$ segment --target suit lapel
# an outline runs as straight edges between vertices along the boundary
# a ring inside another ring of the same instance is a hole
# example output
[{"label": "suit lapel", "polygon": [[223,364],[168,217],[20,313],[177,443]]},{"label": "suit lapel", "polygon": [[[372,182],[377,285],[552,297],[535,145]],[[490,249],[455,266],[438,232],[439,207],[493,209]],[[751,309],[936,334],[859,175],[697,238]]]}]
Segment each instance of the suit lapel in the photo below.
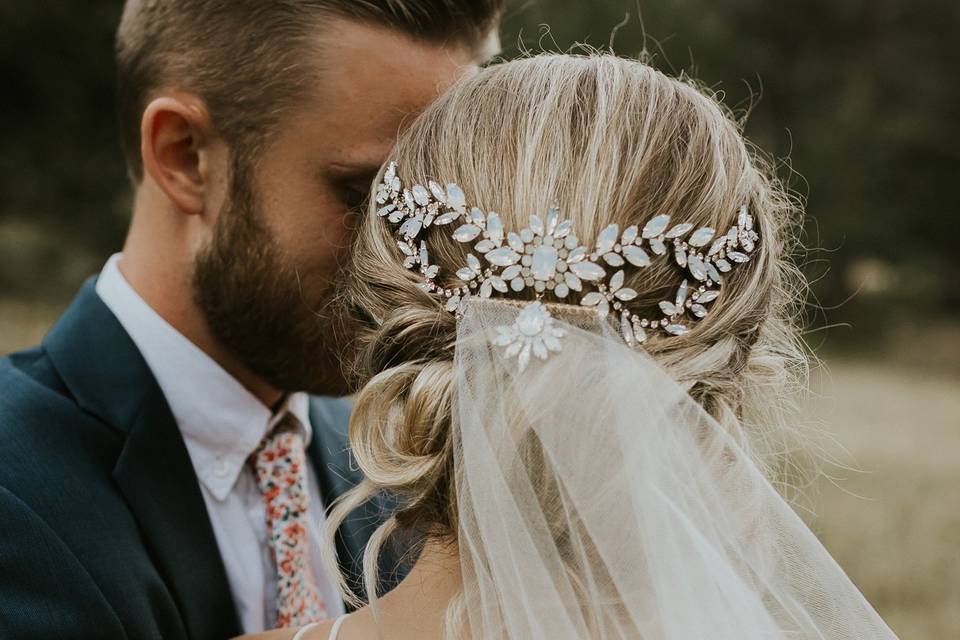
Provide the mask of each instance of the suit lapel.
[{"label": "suit lapel", "polygon": [[134,343],[96,293],[91,278],[43,345],[80,407],[126,434],[125,445],[111,473],[140,526],[144,542],[179,606],[189,638],[226,638],[241,632],[225,573],[203,500],[182,436],[160,389]]}]

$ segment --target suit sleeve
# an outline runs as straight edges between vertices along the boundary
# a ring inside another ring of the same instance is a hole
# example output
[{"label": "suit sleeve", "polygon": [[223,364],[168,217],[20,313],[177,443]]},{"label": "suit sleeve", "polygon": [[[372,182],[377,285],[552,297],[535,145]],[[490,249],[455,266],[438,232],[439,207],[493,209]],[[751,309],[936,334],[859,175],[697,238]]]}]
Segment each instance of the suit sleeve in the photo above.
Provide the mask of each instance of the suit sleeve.
[{"label": "suit sleeve", "polygon": [[118,618],[89,574],[69,549],[47,524],[22,501],[4,487],[0,486],[0,640],[47,640],[54,638],[61,640],[100,638],[105,640],[124,639],[126,634]]}]

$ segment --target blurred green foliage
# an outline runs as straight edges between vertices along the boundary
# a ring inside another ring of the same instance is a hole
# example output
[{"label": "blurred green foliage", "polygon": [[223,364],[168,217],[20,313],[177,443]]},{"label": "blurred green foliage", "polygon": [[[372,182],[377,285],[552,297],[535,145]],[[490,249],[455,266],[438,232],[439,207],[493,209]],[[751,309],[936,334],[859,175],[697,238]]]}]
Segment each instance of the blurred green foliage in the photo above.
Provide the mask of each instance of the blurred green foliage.
[{"label": "blurred green foliage", "polygon": [[[951,0],[805,0],[801,2],[678,0],[651,2],[628,0],[540,0],[513,6],[502,33],[507,57],[525,50],[565,50],[578,41],[606,49],[615,33],[615,51],[632,56],[645,49],[659,68],[675,74],[685,71],[723,94],[726,103],[742,116],[750,111],[746,133],[779,160],[781,174],[806,202],[809,215],[805,244],[817,250],[806,256],[818,304],[836,308],[825,315],[828,321],[856,320],[867,335],[918,316],[955,318],[960,312],[960,273],[955,256],[958,209],[952,189],[960,174],[960,89],[949,47],[960,23],[960,4]],[[24,299],[64,298],[122,242],[130,198],[113,119],[112,39],[122,2],[0,0],[0,76],[3,80],[0,146],[0,296]]]}]

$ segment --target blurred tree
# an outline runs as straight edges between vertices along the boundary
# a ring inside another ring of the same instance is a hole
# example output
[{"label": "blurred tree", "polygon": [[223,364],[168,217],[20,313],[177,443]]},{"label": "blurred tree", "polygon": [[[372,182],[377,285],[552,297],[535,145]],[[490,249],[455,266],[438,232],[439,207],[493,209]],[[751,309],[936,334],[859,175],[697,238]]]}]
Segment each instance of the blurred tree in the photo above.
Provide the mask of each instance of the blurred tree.
[{"label": "blurred tree", "polygon": [[[815,286],[822,305],[835,306],[858,292],[864,265],[879,265],[886,277],[830,316],[831,321],[856,317],[873,329],[911,313],[960,314],[960,274],[954,254],[958,210],[950,190],[960,171],[960,88],[948,45],[960,22],[960,4],[949,0],[807,0],[801,3],[774,3],[757,0],[641,2],[642,22],[634,0],[538,0],[515,5],[503,30],[507,57],[529,50],[564,50],[579,41],[606,49],[613,37],[617,53],[633,56],[646,48],[659,68],[674,74],[685,71],[723,94],[726,103],[742,116],[749,110],[747,135],[779,159],[783,176],[807,200],[809,219],[807,245],[827,250],[812,257],[828,258],[830,271]],[[122,2],[27,2],[0,0],[0,78],[4,79],[0,139],[0,293],[19,296],[64,296],[123,240],[129,195],[113,119],[112,39]],[[827,267],[817,262],[810,273],[822,274]]]}]

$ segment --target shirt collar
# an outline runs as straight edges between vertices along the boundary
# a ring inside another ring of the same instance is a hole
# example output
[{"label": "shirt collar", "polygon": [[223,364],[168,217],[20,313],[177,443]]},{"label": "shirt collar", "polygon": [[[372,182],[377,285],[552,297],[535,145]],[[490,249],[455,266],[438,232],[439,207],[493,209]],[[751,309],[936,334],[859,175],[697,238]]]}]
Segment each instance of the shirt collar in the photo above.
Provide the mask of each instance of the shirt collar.
[{"label": "shirt collar", "polygon": [[286,412],[292,413],[301,426],[305,443],[309,443],[312,433],[309,417],[309,397],[304,393],[291,393],[276,411],[272,411],[211,358],[168,323],[147,304],[126,281],[119,269],[122,254],[115,254],[106,264],[97,282],[96,291],[136,344],[164,394],[181,432],[198,478],[218,501],[225,499],[232,489],[249,457]]}]

